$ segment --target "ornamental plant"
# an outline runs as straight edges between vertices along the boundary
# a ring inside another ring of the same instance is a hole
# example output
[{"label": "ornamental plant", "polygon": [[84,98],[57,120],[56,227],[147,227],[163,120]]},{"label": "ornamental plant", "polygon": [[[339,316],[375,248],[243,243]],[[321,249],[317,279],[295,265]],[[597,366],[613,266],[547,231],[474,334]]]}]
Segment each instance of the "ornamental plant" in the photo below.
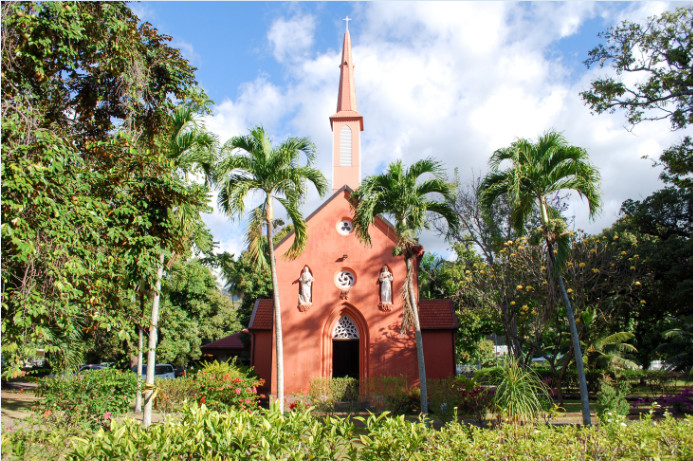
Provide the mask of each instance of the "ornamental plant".
[{"label": "ornamental plant", "polygon": [[602,423],[607,423],[619,421],[627,416],[630,410],[630,405],[626,399],[626,396],[631,388],[626,381],[621,381],[617,386],[613,386],[609,379],[604,379],[600,384],[600,389],[596,397],[596,401],[597,415]]},{"label": "ornamental plant", "polygon": [[206,365],[194,376],[198,387],[197,402],[201,405],[205,405],[211,409],[223,411],[233,407],[237,407],[242,409],[257,408],[261,396],[256,389],[264,384],[264,380],[247,375],[244,371],[232,364],[214,362]]},{"label": "ornamental plant", "polygon": [[106,368],[99,370],[88,370],[75,375],[41,379],[36,390],[36,395],[42,398],[40,403],[36,406],[35,411],[42,421],[51,422],[68,426],[108,427],[112,418],[127,413],[137,388],[137,376],[133,373],[112,368]]}]

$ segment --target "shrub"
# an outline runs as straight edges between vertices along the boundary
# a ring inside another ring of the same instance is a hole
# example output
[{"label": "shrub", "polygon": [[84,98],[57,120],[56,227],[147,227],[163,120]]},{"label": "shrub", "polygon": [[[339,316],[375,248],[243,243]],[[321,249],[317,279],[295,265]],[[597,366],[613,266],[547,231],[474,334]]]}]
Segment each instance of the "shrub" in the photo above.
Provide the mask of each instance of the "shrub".
[{"label": "shrub", "polygon": [[229,373],[225,373],[221,375],[201,370],[195,376],[195,382],[198,387],[197,401],[200,405],[204,404],[211,409],[220,411],[235,407],[243,409],[257,407],[260,397],[257,392],[257,388],[264,384],[261,379],[246,377],[234,377]]},{"label": "shrub", "polygon": [[492,407],[499,421],[504,419],[512,423],[520,423],[538,419],[540,414],[546,406],[546,402],[551,400],[547,390],[539,379],[530,369],[522,367],[516,360],[510,360],[505,366],[500,367],[496,390],[492,400]]},{"label": "shrub", "polygon": [[310,401],[317,411],[330,413],[334,412],[336,403],[341,402],[347,402],[353,410],[354,405],[359,399],[359,380],[352,378],[316,378],[311,381],[308,396]]},{"label": "shrub", "polygon": [[106,368],[99,370],[89,370],[75,375],[41,379],[36,390],[36,395],[43,398],[36,408],[37,414],[42,415],[43,419],[70,426],[79,425],[86,425],[92,427],[107,427],[113,417],[126,413],[129,409],[131,400],[137,390],[137,378],[135,374],[128,371],[122,371],[111,368]]},{"label": "shrub", "polygon": [[238,366],[233,362],[215,362],[203,363],[201,368],[197,373],[170,380],[157,380],[155,385],[157,393],[154,402],[155,408],[163,412],[179,411],[184,401],[196,402],[200,404],[204,404],[213,409],[221,411],[234,406],[244,408],[257,407],[260,397],[257,392],[257,388],[262,385],[262,381],[254,377],[252,368]]},{"label": "shrub", "polygon": [[157,392],[154,398],[154,408],[161,412],[168,413],[175,411],[179,411],[182,403],[187,400],[192,402],[199,400],[200,389],[199,384],[194,375],[188,375],[174,379],[161,379],[156,381]]},{"label": "shrub", "polygon": [[440,380],[428,380],[429,398],[431,402],[431,411],[444,421],[451,421],[456,414],[460,416],[473,416],[479,421],[483,420],[490,407],[494,391],[478,384],[475,380],[460,376],[453,378]]},{"label": "shrub", "polygon": [[596,408],[597,414],[601,422],[608,423],[620,421],[626,417],[631,409],[626,397],[629,391],[629,384],[625,381],[621,381],[617,387],[611,386],[611,380],[605,378],[600,385],[600,389],[596,397]]},{"label": "shrub", "polygon": [[655,403],[669,411],[673,414],[678,414],[693,413],[693,386],[683,389],[681,392],[670,394],[661,395],[654,398],[645,398],[636,402],[636,404],[649,403]]},{"label": "shrub", "polygon": [[226,414],[217,413],[205,407],[184,406],[182,420],[168,420],[145,429],[135,420],[113,421],[110,431],[99,431],[90,439],[76,439],[74,449],[66,456],[68,460],[192,459],[205,460],[232,459],[275,459],[428,460],[458,460],[485,461],[491,459],[543,459],[575,461],[589,459],[614,459],[647,460],[655,459],[688,460],[693,458],[693,416],[678,420],[670,417],[655,422],[651,420],[635,421],[625,427],[618,425],[580,427],[571,425],[561,426],[502,426],[491,429],[452,423],[440,429],[434,429],[421,419],[411,422],[401,417],[394,418],[385,413],[357,419],[365,426],[357,434],[351,419],[337,417],[319,418],[310,411],[293,411],[281,415],[276,409],[251,411],[241,411],[234,407]]}]

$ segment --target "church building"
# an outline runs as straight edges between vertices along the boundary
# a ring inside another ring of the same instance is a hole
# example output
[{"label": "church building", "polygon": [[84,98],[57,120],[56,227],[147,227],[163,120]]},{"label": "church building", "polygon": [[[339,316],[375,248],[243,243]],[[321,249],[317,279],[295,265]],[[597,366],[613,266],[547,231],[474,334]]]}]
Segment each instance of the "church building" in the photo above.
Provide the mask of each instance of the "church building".
[{"label": "church building", "polygon": [[[306,219],[308,240],[304,252],[292,261],[284,255],[293,242],[293,233],[275,245],[282,322],[285,394],[307,392],[314,378],[351,377],[361,379],[404,375],[411,387],[419,382],[414,332],[399,334],[404,307],[401,292],[406,273],[404,257],[391,255],[398,239],[393,226],[379,218],[370,229],[371,246],[360,242],[354,231],[349,196],[359,186],[361,178],[361,133],[364,129],[364,119],[357,109],[350,35],[348,29],[344,35],[336,113],[329,118],[333,134],[332,165],[333,194]],[[419,300],[419,313],[423,339],[427,378],[447,378],[455,375],[455,334],[458,324],[452,302],[448,300]],[[251,338],[250,361],[259,377],[265,380],[266,391],[276,396],[276,366],[273,303],[272,299],[257,299],[248,328]],[[415,290],[418,297],[418,276]]]}]

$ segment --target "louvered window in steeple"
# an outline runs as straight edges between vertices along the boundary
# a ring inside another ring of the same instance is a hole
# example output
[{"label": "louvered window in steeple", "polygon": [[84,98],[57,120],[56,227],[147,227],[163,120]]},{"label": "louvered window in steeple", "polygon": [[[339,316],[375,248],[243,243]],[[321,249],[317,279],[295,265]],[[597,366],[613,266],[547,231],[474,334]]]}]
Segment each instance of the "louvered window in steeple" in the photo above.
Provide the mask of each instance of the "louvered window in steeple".
[{"label": "louvered window in steeple", "polygon": [[352,131],[349,126],[344,125],[340,132],[340,166],[352,166]]}]

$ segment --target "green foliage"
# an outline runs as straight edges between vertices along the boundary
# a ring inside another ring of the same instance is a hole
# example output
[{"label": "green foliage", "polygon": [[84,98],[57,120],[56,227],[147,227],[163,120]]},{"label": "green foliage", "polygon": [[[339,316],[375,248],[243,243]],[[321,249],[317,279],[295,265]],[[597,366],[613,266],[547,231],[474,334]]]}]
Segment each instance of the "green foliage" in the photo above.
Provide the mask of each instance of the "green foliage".
[{"label": "green foliage", "polygon": [[598,417],[602,423],[616,422],[627,416],[630,410],[630,403],[625,399],[631,388],[626,381],[620,381],[615,388],[607,379],[603,379],[600,384],[600,387],[596,397],[596,409]]},{"label": "green foliage", "polygon": [[184,401],[195,402],[199,400],[200,385],[193,374],[191,374],[173,379],[159,379],[155,381],[156,393],[154,397],[153,405],[155,409],[163,413],[168,413],[177,412],[181,410]]},{"label": "green foliage", "polygon": [[[249,135],[233,137],[225,144],[223,150],[224,155],[215,167],[216,180],[220,189],[218,200],[221,210],[231,217],[242,216],[246,210],[244,200],[250,191],[255,190],[264,194],[263,203],[251,213],[247,235],[249,247],[257,249],[254,258],[255,262],[266,261],[261,255],[260,243],[258,237],[262,235],[261,228],[273,223],[272,202],[276,198],[286,210],[293,226],[295,239],[288,253],[295,258],[302,250],[306,242],[305,225],[298,206],[306,193],[306,182],[311,182],[322,196],[327,190],[327,182],[322,173],[312,167],[316,148],[308,138],[290,138],[277,147],[273,147],[268,136],[262,127],[256,127]],[[301,154],[305,155],[307,161],[306,165],[298,165]]]},{"label": "green foliage", "polygon": [[238,323],[244,327],[248,327],[254,305],[257,299],[272,297],[272,281],[269,268],[259,268],[252,259],[251,255],[248,251],[244,251],[237,259],[227,253],[220,255],[218,263],[225,281],[230,292],[241,297],[241,302],[238,308]]},{"label": "green foliage", "polygon": [[46,350],[53,365],[59,368],[78,363],[91,346],[84,342],[104,337],[127,341],[136,311],[133,306],[138,282],[155,274],[157,248],[166,236],[167,203],[182,203],[189,195],[171,175],[171,165],[151,150],[155,133],[165,131],[173,100],[184,100],[194,84],[193,69],[177,50],[168,46],[169,37],[160,34],[148,24],[141,25],[124,3],[11,2],[2,4],[2,108],[2,166],[3,188],[2,215],[2,348],[9,367],[2,367],[5,375],[16,373],[19,363],[39,348]]},{"label": "green foliage", "polygon": [[684,128],[693,121],[693,109],[690,98],[691,82],[691,57],[693,53],[693,10],[689,7],[680,7],[672,11],[665,11],[659,16],[651,16],[644,25],[626,21],[599,34],[607,42],[591,50],[586,63],[588,67],[597,64],[601,67],[607,65],[617,72],[618,78],[606,77],[593,81],[591,89],[581,93],[583,99],[596,113],[613,112],[617,109],[624,109],[629,122],[633,125],[645,120],[669,119],[674,129]]},{"label": "green foliage", "polygon": [[122,371],[111,368],[106,368],[99,370],[87,370],[75,375],[41,379],[35,394],[43,398],[37,407],[37,412],[43,415],[44,419],[60,425],[73,426],[83,425],[94,428],[99,427],[108,427],[112,418],[127,413],[137,388],[137,378],[135,374],[127,371]]},{"label": "green foliage", "polygon": [[185,366],[191,361],[198,360],[201,356],[200,345],[222,338],[242,329],[236,318],[236,309],[231,299],[218,289],[216,279],[208,267],[204,266],[199,259],[183,260],[174,261],[162,286],[162,303],[160,325],[160,341],[157,347],[157,361],[163,363],[171,363],[177,366]]},{"label": "green foliage", "polygon": [[460,376],[441,380],[429,380],[428,385],[432,411],[435,416],[443,421],[451,421],[458,417],[473,417],[479,422],[483,421],[492,404],[493,391],[480,385],[474,380]]},{"label": "green foliage", "polygon": [[522,367],[517,360],[509,360],[505,366],[499,368],[499,379],[496,383],[496,388],[492,403],[493,410],[496,414],[499,420],[505,420],[514,424],[537,420],[544,407],[542,400],[550,400],[547,390],[537,376],[529,369]]},{"label": "green foliage", "polygon": [[144,430],[138,422],[128,419],[122,422],[113,422],[109,431],[99,431],[90,439],[76,439],[72,449],[67,456],[67,460],[146,459],[275,459],[429,460],[433,459],[485,461],[491,459],[558,459],[572,461],[598,458],[644,460],[654,459],[687,460],[693,456],[693,418],[636,421],[626,427],[618,425],[609,427],[547,426],[515,426],[505,425],[491,429],[453,423],[439,429],[434,429],[421,420],[410,422],[401,417],[393,418],[386,414],[361,418],[364,428],[358,432],[349,418],[330,417],[323,420],[309,411],[292,411],[283,416],[277,410],[262,410],[250,412],[232,408],[223,415],[202,407],[189,406],[184,408],[182,420],[168,420]]}]

